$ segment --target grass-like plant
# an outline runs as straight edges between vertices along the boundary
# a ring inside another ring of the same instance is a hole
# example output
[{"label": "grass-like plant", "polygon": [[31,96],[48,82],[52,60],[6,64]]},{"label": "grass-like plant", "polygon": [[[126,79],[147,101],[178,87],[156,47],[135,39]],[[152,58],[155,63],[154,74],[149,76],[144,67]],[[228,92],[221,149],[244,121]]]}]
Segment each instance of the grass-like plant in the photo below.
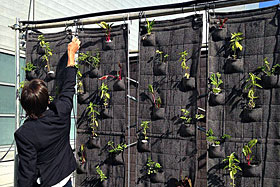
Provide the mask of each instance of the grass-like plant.
[{"label": "grass-like plant", "polygon": [[99,80],[105,80],[109,78],[110,77],[118,79],[116,80],[121,80],[122,78],[122,73],[121,75],[122,70],[122,66],[120,62],[118,62],[119,71],[117,72],[117,76],[111,75],[105,75],[99,78]]},{"label": "grass-like plant", "polygon": [[186,58],[188,54],[187,51],[184,51],[178,54],[181,55],[179,59],[180,63],[181,61],[181,66],[183,70],[184,72],[185,70],[184,78],[185,76],[188,80],[190,78],[190,74],[188,72],[189,66],[187,66],[186,61],[187,63],[187,59]]},{"label": "grass-like plant", "polygon": [[244,89],[247,90],[249,89],[247,97],[248,97],[249,101],[247,105],[250,109],[256,108],[255,107],[255,101],[253,101],[259,97],[255,96],[256,89],[257,87],[262,88],[262,86],[257,83],[258,79],[260,82],[261,78],[256,75],[252,73],[249,73],[249,77],[246,81],[247,83]]},{"label": "grass-like plant", "polygon": [[159,54],[160,58],[160,62],[163,63],[165,63],[167,58],[169,55],[167,54],[163,55],[163,51],[157,50],[156,49],[156,53]]},{"label": "grass-like plant", "polygon": [[228,166],[227,164],[224,168],[225,170],[228,169],[230,173],[230,177],[232,181],[230,184],[234,187],[235,187],[235,175],[237,174],[238,170],[242,171],[242,170],[238,164],[241,162],[236,158],[235,157],[235,152],[232,152],[230,156],[226,156],[228,157],[222,161],[225,162],[227,162]]},{"label": "grass-like plant", "polygon": [[103,21],[104,22],[100,22],[98,25],[102,28],[106,30],[105,32],[106,36],[106,41],[109,42],[111,41],[111,30],[113,23],[109,24],[107,24],[107,23]]},{"label": "grass-like plant", "polygon": [[126,147],[127,149],[127,145],[124,143],[118,144],[115,146],[113,141],[110,141],[106,144],[112,148],[109,150],[109,153],[113,153],[118,154],[121,152],[123,152]]},{"label": "grass-like plant", "polygon": [[239,43],[245,38],[241,36],[244,34],[242,32],[238,32],[236,33],[231,33],[231,37],[230,44],[231,50],[232,50],[234,54],[232,55],[234,59],[237,59],[237,52],[238,50],[242,51],[243,50],[243,46]]},{"label": "grass-like plant", "polygon": [[212,92],[215,94],[219,94],[222,90],[220,87],[220,86],[223,82],[221,78],[221,74],[219,72],[211,74],[210,79],[211,82],[209,82],[213,85],[212,90]]},{"label": "grass-like plant", "polygon": [[144,140],[147,140],[148,138],[147,134],[147,130],[149,127],[149,125],[150,121],[141,121],[143,122],[139,125],[143,128],[142,131],[143,129],[142,133],[144,136]]},{"label": "grass-like plant", "polygon": [[250,165],[252,160],[254,157],[252,154],[252,148],[256,145],[258,140],[257,139],[253,139],[251,140],[245,145],[244,146],[242,150],[243,153],[246,159],[248,165]]},{"label": "grass-like plant", "polygon": [[98,51],[95,56],[91,54],[92,53],[88,51],[85,53],[79,53],[78,59],[78,63],[81,64],[87,64],[94,68],[98,68],[100,65],[100,55]]},{"label": "grass-like plant", "polygon": [[152,95],[153,101],[153,102],[156,108],[160,108],[161,104],[162,104],[161,99],[162,98],[158,97],[156,98],[154,89],[152,85],[150,84],[148,85],[149,91]]},{"label": "grass-like plant", "polygon": [[30,72],[35,69],[36,69],[36,66],[31,63],[32,62],[27,62],[25,67],[23,69],[25,70],[23,71]]},{"label": "grass-like plant", "polygon": [[84,144],[81,144],[79,152],[80,154],[79,160],[81,164],[85,163],[86,161],[85,147]]},{"label": "grass-like plant", "polygon": [[100,182],[102,182],[108,179],[107,178],[106,176],[100,168],[99,166],[100,165],[96,166],[96,171],[99,176]]},{"label": "grass-like plant", "polygon": [[38,38],[40,46],[44,49],[44,55],[42,56],[42,60],[45,61],[46,61],[48,70],[48,72],[50,72],[50,68],[49,57],[53,55],[52,51],[53,53],[53,51],[50,47],[50,43],[45,41],[45,37],[43,35],[39,35]]},{"label": "grass-like plant", "polygon": [[89,118],[90,116],[90,125],[89,125],[92,131],[92,136],[95,137],[97,136],[96,130],[99,125],[97,118],[98,117],[96,116],[101,114],[96,110],[97,106],[97,105],[92,103],[91,101],[87,107],[87,112],[88,110],[87,114]]},{"label": "grass-like plant", "polygon": [[265,75],[270,76],[277,74],[279,74],[280,72],[280,64],[276,64],[270,68],[270,64],[267,59],[267,58],[268,57],[264,58],[264,64],[263,66],[259,66],[258,69],[260,69]]},{"label": "grass-like plant", "polygon": [[109,98],[110,100],[110,94],[108,92],[108,86],[104,83],[102,83],[101,87],[99,89],[101,90],[101,94],[100,98],[103,99],[103,104],[105,108],[107,107],[109,103],[108,102]]},{"label": "grass-like plant", "polygon": [[190,112],[189,111],[185,109],[181,109],[181,110],[183,113],[182,117],[181,115],[180,118],[180,119],[184,120],[184,123],[189,124],[190,124],[192,119],[193,118],[189,117]]},{"label": "grass-like plant", "polygon": [[153,160],[149,157],[146,164],[147,169],[147,173],[148,175],[155,174],[157,173],[162,166],[158,163],[153,161],[151,161]]},{"label": "grass-like plant", "polygon": [[147,31],[147,35],[151,35],[153,27],[155,20],[149,21],[146,19],[146,22],[147,26],[146,24]]}]

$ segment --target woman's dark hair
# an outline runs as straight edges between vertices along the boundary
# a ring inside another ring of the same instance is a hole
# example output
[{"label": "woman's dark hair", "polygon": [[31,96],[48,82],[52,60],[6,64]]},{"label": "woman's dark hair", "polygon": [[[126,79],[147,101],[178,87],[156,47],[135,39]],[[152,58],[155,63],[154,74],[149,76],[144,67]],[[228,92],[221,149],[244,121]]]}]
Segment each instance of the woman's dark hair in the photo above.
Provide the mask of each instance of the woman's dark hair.
[{"label": "woman's dark hair", "polygon": [[33,119],[37,119],[42,116],[42,114],[46,109],[48,105],[48,103],[49,97],[47,88],[45,82],[39,79],[33,79],[33,80],[24,85],[23,89],[22,90],[21,97],[20,101],[23,108],[26,112],[29,117]]}]

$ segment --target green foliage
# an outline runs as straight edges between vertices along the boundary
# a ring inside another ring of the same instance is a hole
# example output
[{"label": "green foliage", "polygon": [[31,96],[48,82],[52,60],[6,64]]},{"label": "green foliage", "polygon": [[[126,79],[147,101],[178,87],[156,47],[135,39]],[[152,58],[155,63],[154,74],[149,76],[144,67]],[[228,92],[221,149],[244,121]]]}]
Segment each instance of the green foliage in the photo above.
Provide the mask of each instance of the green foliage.
[{"label": "green foliage", "polygon": [[240,161],[239,160],[235,158],[234,151],[230,156],[226,156],[228,157],[222,161],[225,162],[226,162],[229,164],[224,167],[225,170],[228,169],[230,173],[230,177],[232,181],[231,184],[234,187],[235,185],[235,175],[236,175],[238,170],[242,171],[242,170],[239,166]]},{"label": "green foliage", "polygon": [[244,145],[243,149],[242,150],[243,153],[246,158],[246,160],[248,164],[249,166],[254,156],[250,155],[252,154],[252,150],[253,146],[255,146],[258,140],[257,139],[253,139],[249,141],[248,144]]},{"label": "green foliage", "polygon": [[206,115],[200,114],[196,114],[195,117],[197,120],[203,119],[205,116]]},{"label": "green foliage", "polygon": [[21,81],[19,84],[19,88],[22,89],[25,85],[27,82],[28,81]]},{"label": "green foliage", "polygon": [[92,52],[87,51],[86,53],[79,53],[78,59],[78,63],[81,64],[87,64],[94,68],[98,68],[100,65],[100,55],[98,51],[96,54],[96,56],[94,56],[90,53]]},{"label": "green foliage", "polygon": [[97,133],[95,132],[97,128],[99,125],[97,118],[96,114],[97,115],[101,115],[100,114],[95,108],[97,108],[97,105],[92,103],[91,101],[87,107],[87,112],[88,110],[87,114],[90,118],[91,119],[90,122],[90,127],[92,130],[92,134],[93,136],[97,136]]},{"label": "green foliage", "polygon": [[96,166],[96,171],[99,176],[101,182],[105,181],[106,179],[107,181],[107,177],[106,176],[100,168],[99,166]]},{"label": "green foliage", "polygon": [[51,103],[54,99],[52,96],[49,96],[49,100]]},{"label": "green foliage", "polygon": [[215,134],[214,133],[212,129],[210,127],[209,129],[206,133],[206,139],[210,144],[215,145],[220,145],[222,140],[223,141],[226,141],[224,140],[228,138],[229,140],[231,137],[230,135],[224,134],[221,138],[220,137],[221,141],[219,140],[218,141],[218,137],[213,135]]},{"label": "green foliage", "polygon": [[264,57],[264,64],[263,66],[259,66],[258,69],[259,69],[265,74],[268,76],[275,75],[275,74],[279,74],[280,70],[280,64],[276,64],[271,68],[270,69],[270,64],[267,60],[267,56],[265,59]]},{"label": "green foliage", "polygon": [[48,71],[50,71],[49,61],[49,57],[53,55],[52,51],[53,53],[53,51],[50,47],[50,46],[49,42],[45,42],[45,37],[43,35],[39,35],[38,38],[40,46],[44,49],[44,55],[42,56],[42,60],[47,62]]},{"label": "green foliage", "polygon": [[101,94],[100,98],[103,99],[103,103],[104,107],[107,107],[108,105],[108,101],[110,98],[110,94],[108,92],[108,86],[106,84],[102,83],[101,87],[99,89],[101,90]]},{"label": "green foliage", "polygon": [[25,67],[24,68],[23,67],[24,71],[30,72],[35,69],[36,69],[36,65],[35,67],[31,62],[27,62]]},{"label": "green foliage", "polygon": [[125,143],[118,144],[117,146],[114,146],[114,142],[113,141],[109,141],[107,144],[109,147],[110,145],[112,149],[109,150],[109,153],[113,153],[118,154],[123,151],[125,151],[123,150],[128,147],[127,146]]},{"label": "green foliage", "polygon": [[244,34],[241,32],[237,32],[239,33],[231,33],[231,37],[230,44],[231,50],[232,50],[234,54],[233,55],[234,59],[238,58],[237,57],[237,50],[238,50],[242,51],[243,49],[242,44],[241,46],[240,41],[241,41],[245,38],[241,36]]},{"label": "green foliage", "polygon": [[149,123],[152,121],[142,121],[141,125],[139,125],[143,128],[143,132],[142,132],[144,136],[144,139],[147,140],[148,139],[147,134],[147,130],[149,127]]},{"label": "green foliage", "polygon": [[160,107],[162,103],[161,98],[159,97],[156,98],[154,89],[152,85],[150,83],[148,86],[149,91],[152,95],[153,99],[153,102],[156,108],[160,108]]},{"label": "green foliage", "polygon": [[81,144],[79,152],[80,153],[79,160],[81,164],[82,162],[82,164],[86,162],[86,159],[85,148],[84,144]]},{"label": "green foliage", "polygon": [[110,35],[112,24],[113,26],[113,23],[109,24],[107,24],[107,23],[103,21],[104,22],[100,22],[98,25],[102,28],[106,30],[105,32],[106,36],[106,40],[108,43],[111,39],[110,40],[111,36],[111,33]]},{"label": "green foliage", "polygon": [[146,18],[147,27],[146,25],[147,29],[147,34],[150,35],[152,31],[154,23],[155,20],[150,21],[150,23]]},{"label": "green foliage", "polygon": [[215,75],[215,73],[211,74],[210,79],[211,82],[209,82],[213,85],[212,90],[212,92],[215,94],[219,94],[221,91],[220,85],[224,82],[221,80],[221,75],[218,71]]},{"label": "green foliage", "polygon": [[184,78],[185,76],[188,80],[190,78],[190,74],[188,72],[189,66],[187,66],[186,61],[187,61],[186,58],[188,54],[187,51],[184,51],[178,54],[181,55],[179,61],[181,62],[181,66],[183,70],[184,72],[185,70]]},{"label": "green foliage", "polygon": [[165,63],[167,58],[169,55],[167,54],[166,53],[163,57],[163,51],[157,50],[156,49],[156,53],[160,55],[160,61],[161,63]]},{"label": "green foliage", "polygon": [[244,89],[246,90],[249,89],[248,95],[247,96],[249,100],[248,105],[249,108],[251,109],[255,108],[255,104],[254,100],[258,98],[258,97],[255,96],[255,92],[257,87],[262,88],[262,86],[257,83],[258,79],[260,82],[261,78],[256,75],[252,73],[249,73],[249,77],[246,81],[247,83]]},{"label": "green foliage", "polygon": [[151,161],[153,160],[149,157],[146,164],[147,169],[147,173],[148,175],[155,174],[156,174],[161,167],[161,166],[160,164],[153,161]]},{"label": "green foliage", "polygon": [[185,109],[181,109],[181,110],[183,113],[183,115],[179,117],[182,119],[183,119],[186,124],[187,124],[191,123],[192,118],[190,117],[189,116],[189,111]]}]

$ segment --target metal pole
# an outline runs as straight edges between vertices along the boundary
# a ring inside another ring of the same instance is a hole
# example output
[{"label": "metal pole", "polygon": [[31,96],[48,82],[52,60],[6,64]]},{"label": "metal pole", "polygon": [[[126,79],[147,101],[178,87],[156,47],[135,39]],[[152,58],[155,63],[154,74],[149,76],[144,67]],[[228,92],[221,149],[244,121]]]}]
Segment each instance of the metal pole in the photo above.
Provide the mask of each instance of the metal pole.
[{"label": "metal pole", "polygon": [[[211,7],[215,7],[215,9],[228,7],[233,6],[249,4],[253,3],[269,1],[270,0],[241,0],[237,1],[225,1],[202,4],[195,6],[195,11],[200,11],[211,8]],[[113,22],[119,21],[123,21],[123,17],[124,17],[128,14],[126,13],[122,13],[118,14],[112,15],[107,15],[85,19],[86,17],[82,15],[81,16],[80,21],[76,24],[81,25],[85,25],[99,23],[100,21]],[[43,23],[37,24],[30,22],[24,22],[25,24],[29,23],[26,25],[22,26],[22,29],[44,29],[53,28],[64,27],[67,25],[73,25],[75,24],[75,20],[77,16],[76,15],[74,20],[70,18],[66,21],[60,21],[49,23]],[[187,6],[189,7],[185,7],[169,9],[159,10],[161,9],[146,11],[145,13],[147,17],[154,17],[171,15],[176,14],[187,13],[194,12],[194,7],[192,6]],[[139,12],[132,12],[134,13],[130,13],[130,20],[139,19]],[[50,20],[45,20],[46,22]]]},{"label": "metal pole", "polygon": [[[19,22],[19,18],[16,18],[15,31],[15,59],[16,75],[15,90],[16,98],[16,102],[15,121],[15,129],[16,131],[19,127],[20,122],[19,103],[19,91],[20,73],[20,46],[19,35],[20,29]],[[16,141],[14,144],[14,186],[16,187],[17,185],[17,163],[17,156]]]},{"label": "metal pole", "polygon": [[[131,78],[130,77],[130,66],[129,55],[130,33],[130,19],[129,14],[127,14],[127,18],[128,22],[127,26],[128,26],[127,30],[128,34],[128,39],[127,37],[128,42],[127,47],[128,45],[127,58],[127,77]],[[128,97],[128,122],[127,126],[128,130],[128,145],[130,145],[130,122],[131,124],[130,117],[130,100]],[[131,149],[132,148],[128,147],[128,175],[127,179],[128,183],[127,186],[130,187],[130,155]],[[127,79],[127,88],[128,92],[127,95],[130,95],[130,79]]]}]

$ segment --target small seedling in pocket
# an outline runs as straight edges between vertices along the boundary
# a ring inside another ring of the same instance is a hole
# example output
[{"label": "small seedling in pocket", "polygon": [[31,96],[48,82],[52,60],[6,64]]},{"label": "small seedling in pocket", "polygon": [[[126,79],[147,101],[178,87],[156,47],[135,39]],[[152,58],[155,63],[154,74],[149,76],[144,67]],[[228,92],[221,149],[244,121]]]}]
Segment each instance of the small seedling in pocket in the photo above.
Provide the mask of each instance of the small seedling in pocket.
[{"label": "small seedling in pocket", "polygon": [[112,148],[109,150],[109,153],[113,153],[118,154],[124,151],[124,149],[128,148],[126,147],[128,146],[124,143],[118,144],[115,146],[114,147],[114,142],[112,141],[110,141],[106,144]]},{"label": "small seedling in pocket", "polygon": [[28,62],[27,64],[26,62],[26,65],[23,69],[25,70],[23,71],[30,72],[35,69],[36,69],[36,66],[34,65],[30,62]]},{"label": "small seedling in pocket", "polygon": [[44,62],[45,60],[47,64],[48,72],[51,72],[50,67],[49,57],[53,55],[53,51],[50,47],[50,43],[49,42],[45,42],[45,37],[43,35],[39,35],[38,38],[40,46],[44,49],[44,56],[43,54],[42,59]]},{"label": "small seedling in pocket", "polygon": [[169,55],[168,54],[162,55],[164,54],[163,51],[157,50],[156,51],[156,52],[159,56],[160,57],[160,61],[161,63],[165,63],[167,58]]},{"label": "small seedling in pocket", "polygon": [[230,44],[231,50],[233,51],[233,55],[232,55],[234,59],[237,59],[237,52],[238,50],[241,51],[243,50],[243,46],[239,43],[245,38],[241,36],[244,34],[241,32],[237,32],[239,33],[231,33],[231,37]]},{"label": "small seedling in pocket", "polygon": [[275,75],[280,73],[280,64],[276,64],[270,68],[270,64],[267,59],[268,58],[264,58],[264,64],[263,66],[259,66],[258,69],[260,69],[265,75],[270,76]]},{"label": "small seedling in pocket", "polygon": [[236,158],[235,159],[234,151],[230,156],[226,156],[228,157],[222,161],[225,162],[227,162],[228,166],[227,164],[224,168],[224,170],[228,169],[230,173],[230,177],[232,181],[231,184],[234,187],[235,187],[235,175],[237,174],[238,170],[242,171],[242,169],[237,165],[241,162]]},{"label": "small seedling in pocket", "polygon": [[156,98],[154,89],[152,85],[150,84],[148,85],[149,89],[149,92],[152,94],[153,102],[156,108],[160,108],[161,104],[162,104],[161,99],[160,97]]},{"label": "small seedling in pocket", "polygon": [[110,94],[108,92],[108,86],[106,84],[102,83],[101,87],[99,89],[101,90],[101,94],[100,98],[103,99],[103,104],[105,108],[107,107],[109,103],[108,102],[109,98],[110,100]]},{"label": "small seedling in pocket", "polygon": [[221,78],[221,74],[218,72],[216,73],[211,74],[210,79],[211,82],[209,83],[211,83],[213,87],[212,88],[212,92],[215,94],[219,94],[222,90],[220,87],[220,86],[223,82]]},{"label": "small seedling in pocket", "polygon": [[107,23],[103,21],[104,22],[100,22],[98,25],[102,28],[105,29],[106,39],[107,42],[110,42],[111,40],[111,29],[113,25],[113,23],[109,24],[107,24]]},{"label": "small seedling in pocket", "polygon": [[162,166],[158,163],[153,161],[151,161],[153,160],[149,157],[146,164],[147,169],[147,173],[148,175],[155,174],[157,173]]},{"label": "small seedling in pocket", "polygon": [[78,59],[78,63],[81,64],[87,64],[93,68],[99,68],[100,64],[100,56],[99,51],[98,53],[97,51],[95,56],[91,54],[92,53],[88,51],[85,53],[79,53]]},{"label": "small seedling in pocket", "polygon": [[249,89],[247,97],[248,97],[249,101],[247,105],[250,109],[256,108],[255,107],[255,101],[253,101],[259,97],[255,96],[256,89],[257,87],[261,88],[263,87],[256,82],[261,80],[261,78],[256,75],[252,73],[249,73],[249,77],[246,81],[247,83],[244,89],[244,90],[248,90]]},{"label": "small seedling in pocket", "polygon": [[96,166],[96,171],[99,176],[100,182],[102,182],[108,179],[107,178],[106,176],[100,168],[99,166]]},{"label": "small seedling in pocket", "polygon": [[189,111],[185,109],[181,109],[181,110],[183,113],[182,117],[181,115],[180,118],[180,119],[184,120],[184,123],[189,124],[190,124],[192,119],[193,118],[189,117],[189,113],[191,113]]},{"label": "small seedling in pocket", "polygon": [[187,80],[188,79],[190,78],[190,74],[188,72],[189,66],[187,66],[186,61],[187,63],[187,59],[186,58],[188,54],[187,51],[184,51],[178,54],[181,55],[179,61],[181,62],[181,66],[183,70],[184,72],[185,70],[184,78],[185,76]]},{"label": "small seedling in pocket", "polygon": [[219,19],[218,26],[219,29],[225,28],[224,27],[225,24],[228,19],[229,18],[224,18],[223,21],[220,17]]},{"label": "small seedling in pocket", "polygon": [[149,127],[149,125],[150,121],[142,121],[141,125],[140,125],[143,129],[142,133],[143,133],[144,136],[144,140],[148,140],[147,131],[147,130]]},{"label": "small seedling in pocket", "polygon": [[96,109],[97,105],[92,103],[93,102],[90,102],[88,107],[87,108],[88,112],[87,113],[88,117],[90,117],[90,125],[89,125],[92,130],[92,136],[95,137],[97,136],[96,130],[99,125],[97,118],[98,114],[99,116],[100,114]]},{"label": "small seedling in pocket", "polygon": [[243,153],[246,159],[248,165],[250,165],[252,160],[254,157],[252,154],[252,148],[256,145],[258,140],[256,139],[252,139],[254,140],[251,140],[247,143],[249,144],[244,145],[243,149],[242,150]]}]

